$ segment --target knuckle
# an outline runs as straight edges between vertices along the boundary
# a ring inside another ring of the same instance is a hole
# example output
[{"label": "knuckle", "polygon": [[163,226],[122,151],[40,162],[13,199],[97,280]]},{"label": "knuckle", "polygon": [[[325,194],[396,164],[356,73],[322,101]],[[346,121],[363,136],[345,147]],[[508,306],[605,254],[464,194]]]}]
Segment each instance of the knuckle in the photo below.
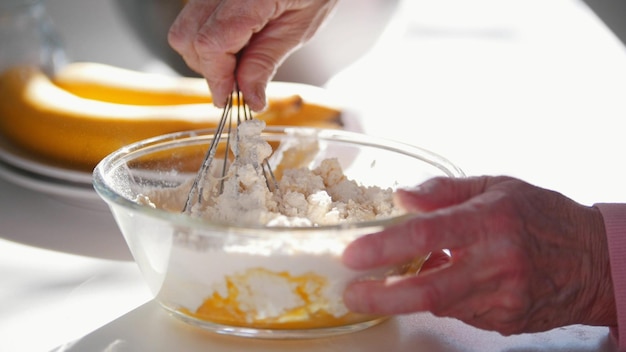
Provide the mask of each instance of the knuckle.
[{"label": "knuckle", "polygon": [[524,295],[517,292],[510,291],[506,291],[499,294],[498,299],[498,305],[504,309],[512,317],[520,316],[524,314],[528,311],[530,306],[529,301]]},{"label": "knuckle", "polygon": [[275,72],[282,58],[266,53],[257,51],[252,53],[247,54],[245,58],[245,66],[242,62],[240,69],[240,75],[242,78],[255,79],[255,80],[260,78],[265,79],[269,79]]},{"label": "knuckle", "polygon": [[172,46],[175,50],[179,50],[183,45],[183,36],[177,26],[172,26],[168,31],[167,35],[167,39],[170,46]]},{"label": "knuckle", "polygon": [[168,29],[167,36],[167,41],[170,46],[176,51],[182,54],[189,50],[192,44],[190,36],[188,31],[181,25],[175,23]]},{"label": "knuckle", "polygon": [[208,55],[215,52],[219,52],[221,49],[221,44],[219,38],[216,36],[211,35],[204,31],[200,31],[196,33],[193,39],[193,47],[196,52],[200,55]]}]

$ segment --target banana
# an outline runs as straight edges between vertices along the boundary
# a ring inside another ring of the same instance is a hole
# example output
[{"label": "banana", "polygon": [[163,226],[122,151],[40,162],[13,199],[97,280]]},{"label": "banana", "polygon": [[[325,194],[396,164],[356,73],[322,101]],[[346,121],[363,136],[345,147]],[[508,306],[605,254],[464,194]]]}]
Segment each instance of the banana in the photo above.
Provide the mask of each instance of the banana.
[{"label": "banana", "polygon": [[[137,71],[95,62],[72,62],[64,66],[52,76],[52,82],[67,91],[79,97],[120,104],[147,105],[168,105],[213,103],[206,81],[202,78],[171,76],[160,74]],[[324,101],[304,101],[302,97],[289,92],[295,87],[306,92],[310,99],[318,95],[317,87],[280,82],[272,82],[268,88],[268,109],[259,115],[269,124],[280,125],[294,125],[336,128],[340,120],[339,109],[326,106]]]},{"label": "banana", "polygon": [[212,99],[206,81],[201,78],[172,76],[163,74],[151,73],[132,70],[106,64],[93,62],[71,62],[60,68],[52,77],[53,82],[60,87],[80,97],[122,104],[151,105],[167,105],[205,103],[211,103]]},{"label": "banana", "polygon": [[[89,171],[106,155],[132,142],[171,132],[215,127],[223,111],[208,103],[153,105],[127,104],[107,101],[106,97],[86,98],[58,86],[38,68],[29,66],[17,66],[4,71],[0,76],[0,134],[17,146],[39,158],[68,168]],[[335,108],[308,102],[298,95],[269,98],[268,108],[254,117],[265,120],[268,125],[295,125],[332,128],[341,128],[341,111]]]},{"label": "banana", "polygon": [[190,104],[147,106],[114,103],[79,97],[53,84],[45,74],[37,68],[24,66],[6,70],[0,79],[0,94],[3,98],[0,102],[0,131],[15,144],[43,158],[61,163],[65,166],[78,169],[91,169],[101,159],[109,153],[129,143],[156,135],[182,130],[215,127],[221,112],[211,104]]}]

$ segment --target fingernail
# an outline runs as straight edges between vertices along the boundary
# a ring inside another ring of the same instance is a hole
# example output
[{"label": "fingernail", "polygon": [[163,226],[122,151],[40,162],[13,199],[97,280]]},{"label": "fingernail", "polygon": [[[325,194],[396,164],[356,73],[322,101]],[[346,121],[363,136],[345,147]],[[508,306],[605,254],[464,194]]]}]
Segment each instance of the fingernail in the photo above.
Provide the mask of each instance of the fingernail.
[{"label": "fingernail", "polygon": [[398,189],[392,196],[393,201],[396,206],[406,210],[407,204],[405,200],[407,196],[413,192],[413,190],[405,189]]},{"label": "fingernail", "polygon": [[384,283],[386,286],[390,286],[402,281],[407,278],[405,277],[407,276],[396,275],[392,275],[390,276],[389,276],[384,279]]},{"label": "fingernail", "polygon": [[252,93],[252,100],[249,105],[253,111],[260,112],[265,109],[267,104],[265,91],[267,86],[264,84],[257,84],[254,89]]},{"label": "fingernail", "polygon": [[430,187],[423,185],[425,184],[421,184],[413,187],[400,189],[398,190],[408,193],[427,193],[430,191]]},{"label": "fingernail", "polygon": [[214,95],[213,105],[221,109],[225,107],[226,105],[226,100],[219,99]]},{"label": "fingernail", "polygon": [[210,94],[212,98],[212,103],[215,107],[219,108],[223,108],[225,107],[227,98],[222,96],[217,88],[216,89],[212,89],[209,87]]},{"label": "fingernail", "polygon": [[219,108],[223,108],[226,107],[230,94],[232,94],[234,88],[233,83],[226,80],[218,80],[212,81],[206,80],[209,84],[209,88],[213,101],[213,105]]}]

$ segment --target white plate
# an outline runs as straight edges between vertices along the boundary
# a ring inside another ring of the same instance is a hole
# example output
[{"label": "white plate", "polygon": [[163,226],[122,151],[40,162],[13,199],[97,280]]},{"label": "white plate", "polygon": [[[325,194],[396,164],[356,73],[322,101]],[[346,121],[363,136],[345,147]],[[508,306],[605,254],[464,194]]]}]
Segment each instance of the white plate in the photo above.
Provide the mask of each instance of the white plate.
[{"label": "white plate", "polygon": [[58,179],[60,181],[91,185],[92,181],[92,173],[65,168],[52,162],[37,157],[11,144],[0,134],[0,160],[6,164],[30,173],[48,178]]},{"label": "white plate", "polygon": [[0,177],[17,185],[33,190],[68,199],[77,199],[101,201],[93,188],[92,183],[80,183],[68,181],[67,182],[54,178],[47,177],[42,175],[18,168],[4,162],[0,160]]}]

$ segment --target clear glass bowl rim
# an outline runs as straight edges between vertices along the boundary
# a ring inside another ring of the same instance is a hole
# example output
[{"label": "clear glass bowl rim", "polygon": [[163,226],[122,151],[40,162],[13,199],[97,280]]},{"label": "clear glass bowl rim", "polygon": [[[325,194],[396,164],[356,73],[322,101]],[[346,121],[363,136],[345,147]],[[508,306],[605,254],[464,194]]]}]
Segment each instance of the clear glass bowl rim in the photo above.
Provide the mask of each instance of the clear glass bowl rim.
[{"label": "clear glass bowl rim", "polygon": [[[121,148],[111,153],[100,161],[93,170],[93,185],[96,192],[106,203],[117,205],[129,210],[170,223],[181,229],[193,229],[212,232],[231,232],[235,231],[240,233],[259,234],[269,230],[273,234],[285,232],[290,235],[299,234],[306,236],[307,233],[311,235],[326,231],[333,232],[350,229],[361,231],[371,227],[373,232],[408,219],[414,214],[405,214],[395,217],[371,221],[310,227],[252,226],[235,226],[231,224],[213,222],[191,217],[182,213],[177,213],[155,208],[132,201],[117,192],[107,184],[105,174],[136,157],[165,149],[175,143],[181,145],[190,145],[211,140],[216,132],[215,128],[204,129],[176,132],[153,137],[135,142]],[[440,170],[449,177],[466,177],[462,169],[443,157],[426,149],[413,145],[388,139],[345,130],[317,128],[298,126],[281,126],[274,125],[265,127],[263,135],[274,134],[286,134],[290,131],[306,131],[314,134],[322,140],[346,142],[352,145],[361,145],[383,149],[416,158]]]}]

